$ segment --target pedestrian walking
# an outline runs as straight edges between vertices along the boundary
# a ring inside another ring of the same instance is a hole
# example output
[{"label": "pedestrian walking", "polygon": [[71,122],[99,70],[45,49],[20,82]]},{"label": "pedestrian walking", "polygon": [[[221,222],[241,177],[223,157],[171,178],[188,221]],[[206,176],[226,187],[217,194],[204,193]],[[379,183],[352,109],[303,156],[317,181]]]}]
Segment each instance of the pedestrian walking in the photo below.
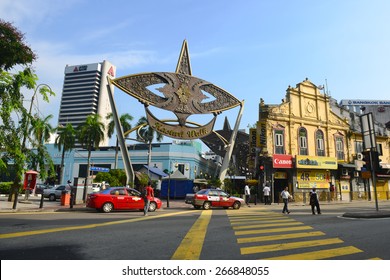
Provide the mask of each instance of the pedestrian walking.
[{"label": "pedestrian walking", "polygon": [[268,185],[265,185],[263,189],[264,199],[264,203],[265,205],[270,204],[271,204],[270,199],[270,187],[269,189]]},{"label": "pedestrian walking", "polygon": [[68,180],[65,188],[66,192],[70,194],[72,189],[71,182],[72,184],[71,180]]},{"label": "pedestrian walking", "polygon": [[250,199],[250,189],[248,185],[246,185],[245,188],[245,202],[248,207],[250,207],[249,203]]},{"label": "pedestrian walking", "polygon": [[151,182],[149,181],[147,186],[143,188],[142,194],[144,202],[144,216],[148,216],[147,215],[150,204],[150,198],[154,199],[154,191],[152,187],[151,186]]},{"label": "pedestrian walking", "polygon": [[281,196],[283,200],[284,204],[284,206],[282,212],[283,213],[291,214],[290,213],[290,211],[288,209],[288,204],[289,198],[293,198],[292,197],[288,191],[288,187],[284,187],[286,188],[282,191]]},{"label": "pedestrian walking", "polygon": [[310,203],[312,211],[312,214],[315,215],[315,208],[317,212],[317,214],[321,214],[321,212],[319,202],[318,195],[314,186],[310,192]]}]

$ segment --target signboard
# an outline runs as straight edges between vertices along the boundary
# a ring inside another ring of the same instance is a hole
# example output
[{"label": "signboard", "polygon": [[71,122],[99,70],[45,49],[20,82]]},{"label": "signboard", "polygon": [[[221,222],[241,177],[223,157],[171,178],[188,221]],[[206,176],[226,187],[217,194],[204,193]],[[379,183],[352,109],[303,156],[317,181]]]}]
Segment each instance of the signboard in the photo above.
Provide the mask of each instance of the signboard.
[{"label": "signboard", "polygon": [[275,172],[274,175],[274,179],[287,179],[287,172]]},{"label": "signboard", "polygon": [[344,105],[349,106],[347,105],[354,106],[377,106],[390,105],[390,100],[341,100],[341,105]]},{"label": "signboard", "polygon": [[257,146],[261,148],[266,148],[267,146],[267,139],[266,132],[267,134],[266,127],[266,123],[264,120],[257,122],[259,133],[258,143]]},{"label": "signboard", "polygon": [[286,155],[274,154],[273,157],[273,168],[293,168],[293,160],[292,155]]},{"label": "signboard", "polygon": [[298,170],[297,175],[298,188],[310,188],[316,187],[317,189],[321,188],[324,189],[328,189],[329,187],[329,183],[331,182],[330,173],[329,171],[321,170]]},{"label": "signboard", "polygon": [[361,115],[360,118],[362,131],[363,139],[363,148],[366,149],[371,149],[376,147],[376,143],[375,132],[374,122],[372,113],[367,113],[369,114]]},{"label": "signboard", "polygon": [[108,172],[111,170],[108,168],[99,167],[91,166],[90,169],[90,171],[104,172]]},{"label": "signboard", "polygon": [[249,151],[248,166],[251,170],[252,169],[255,167],[256,147],[257,141],[257,132],[256,128],[250,128],[249,131],[250,138],[249,143]]},{"label": "signboard", "polygon": [[296,158],[296,166],[297,168],[318,169],[326,169],[337,170],[337,166],[338,166],[336,157],[325,157],[307,156],[297,155]]}]

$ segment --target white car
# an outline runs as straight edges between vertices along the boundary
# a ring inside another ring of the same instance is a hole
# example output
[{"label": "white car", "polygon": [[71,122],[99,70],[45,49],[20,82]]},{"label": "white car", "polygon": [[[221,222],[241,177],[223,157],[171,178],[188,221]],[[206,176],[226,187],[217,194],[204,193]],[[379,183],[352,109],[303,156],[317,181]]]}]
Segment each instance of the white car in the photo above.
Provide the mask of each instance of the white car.
[{"label": "white car", "polygon": [[66,185],[55,185],[54,187],[48,188],[43,190],[43,197],[45,198],[49,198],[50,201],[54,201],[61,198],[62,192],[66,190]]}]

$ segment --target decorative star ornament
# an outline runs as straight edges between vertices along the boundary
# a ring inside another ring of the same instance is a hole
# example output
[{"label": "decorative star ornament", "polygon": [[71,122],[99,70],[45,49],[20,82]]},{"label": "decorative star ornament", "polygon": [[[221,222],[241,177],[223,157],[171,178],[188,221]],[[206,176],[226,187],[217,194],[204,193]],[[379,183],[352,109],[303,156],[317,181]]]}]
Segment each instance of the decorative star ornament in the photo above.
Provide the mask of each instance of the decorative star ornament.
[{"label": "decorative star ornament", "polygon": [[[121,77],[111,80],[111,83],[135,98],[145,106],[148,123],[151,127],[164,135],[174,138],[183,139],[196,139],[212,133],[217,115],[223,111],[239,106],[241,102],[226,91],[211,83],[193,76],[191,68],[187,42],[184,40],[175,72],[155,72],[138,74]],[[152,106],[173,112],[176,116],[178,120],[160,120],[153,115],[147,107]],[[213,119],[207,124],[203,126],[187,120],[192,114],[214,114]],[[155,94],[146,87],[156,84],[164,84],[164,86],[155,89],[162,93],[162,96]],[[208,97],[203,92],[212,95],[215,99],[206,103]],[[172,121],[179,123],[176,125],[171,124]]]}]

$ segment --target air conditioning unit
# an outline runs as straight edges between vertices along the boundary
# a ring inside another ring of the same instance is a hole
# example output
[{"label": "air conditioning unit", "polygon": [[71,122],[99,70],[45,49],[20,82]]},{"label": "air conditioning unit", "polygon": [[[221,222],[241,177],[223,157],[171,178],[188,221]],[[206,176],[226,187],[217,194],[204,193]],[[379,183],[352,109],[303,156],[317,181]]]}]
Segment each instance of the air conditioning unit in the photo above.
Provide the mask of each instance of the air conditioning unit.
[{"label": "air conditioning unit", "polygon": [[346,169],[342,169],[342,174],[343,176],[347,176],[348,174],[348,170]]},{"label": "air conditioning unit", "polygon": [[361,153],[357,153],[357,160],[363,160],[363,154]]}]

